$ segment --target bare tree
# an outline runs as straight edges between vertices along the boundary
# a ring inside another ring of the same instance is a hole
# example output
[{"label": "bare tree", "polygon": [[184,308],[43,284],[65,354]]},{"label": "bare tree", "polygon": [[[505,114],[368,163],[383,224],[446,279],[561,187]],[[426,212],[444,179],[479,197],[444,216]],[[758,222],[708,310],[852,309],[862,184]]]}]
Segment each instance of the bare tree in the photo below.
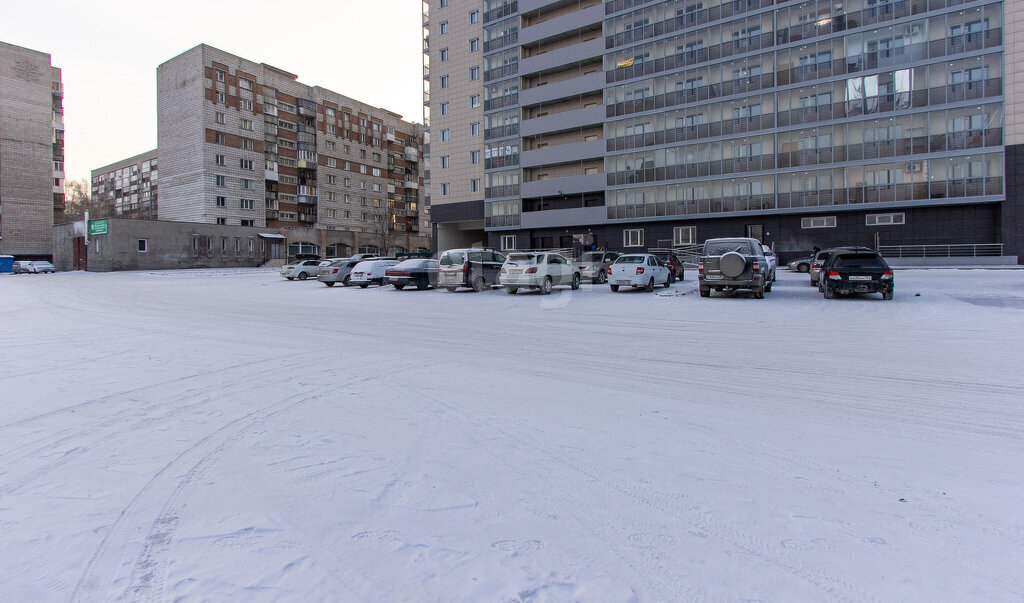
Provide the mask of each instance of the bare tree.
[{"label": "bare tree", "polygon": [[65,179],[64,183],[65,199],[65,208],[61,219],[66,222],[72,222],[84,219],[84,212],[91,209],[90,184],[85,178],[80,179]]},{"label": "bare tree", "polygon": [[395,230],[395,210],[389,205],[387,200],[382,200],[380,206],[372,208],[375,210],[371,213],[372,220],[370,226],[374,241],[380,248],[380,254],[385,255],[390,255],[392,248],[399,239]]}]

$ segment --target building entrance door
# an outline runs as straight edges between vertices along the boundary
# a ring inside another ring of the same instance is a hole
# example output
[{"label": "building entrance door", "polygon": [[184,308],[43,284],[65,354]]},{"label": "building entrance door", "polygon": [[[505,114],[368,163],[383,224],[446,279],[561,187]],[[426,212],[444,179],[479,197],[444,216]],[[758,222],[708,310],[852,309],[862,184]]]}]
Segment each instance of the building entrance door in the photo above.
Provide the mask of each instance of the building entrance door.
[{"label": "building entrance door", "polygon": [[88,247],[85,243],[85,237],[77,237],[73,239],[73,270],[87,270],[88,256]]},{"label": "building entrance door", "polygon": [[763,224],[751,224],[746,226],[746,237],[757,239],[759,241],[763,241],[764,228]]}]

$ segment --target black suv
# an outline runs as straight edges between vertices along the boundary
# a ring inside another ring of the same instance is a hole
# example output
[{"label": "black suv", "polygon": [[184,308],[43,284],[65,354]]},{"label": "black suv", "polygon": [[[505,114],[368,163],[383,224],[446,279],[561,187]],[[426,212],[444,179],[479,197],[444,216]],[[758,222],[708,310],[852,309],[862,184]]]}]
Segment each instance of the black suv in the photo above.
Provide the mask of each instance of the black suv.
[{"label": "black suv", "polygon": [[819,287],[826,299],[832,299],[836,293],[842,294],[863,293],[881,293],[883,300],[892,300],[894,292],[893,272],[877,251],[861,249],[853,250],[835,250],[822,266],[819,278]]}]

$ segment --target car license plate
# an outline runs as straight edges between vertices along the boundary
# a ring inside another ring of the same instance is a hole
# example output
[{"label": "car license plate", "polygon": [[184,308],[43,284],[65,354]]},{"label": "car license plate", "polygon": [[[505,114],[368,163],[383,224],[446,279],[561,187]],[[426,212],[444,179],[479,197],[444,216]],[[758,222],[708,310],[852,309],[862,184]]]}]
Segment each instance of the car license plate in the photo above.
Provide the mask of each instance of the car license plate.
[{"label": "car license plate", "polygon": [[617,280],[616,283],[618,285],[629,285],[630,283],[630,281],[626,280]]},{"label": "car license plate", "polygon": [[850,282],[851,281],[869,281],[873,278],[869,275],[854,275],[849,277]]},{"label": "car license plate", "polygon": [[520,274],[522,273],[522,269],[509,269],[507,272],[510,274]]},{"label": "car license plate", "polygon": [[705,275],[705,280],[721,280],[723,279],[723,275]]}]

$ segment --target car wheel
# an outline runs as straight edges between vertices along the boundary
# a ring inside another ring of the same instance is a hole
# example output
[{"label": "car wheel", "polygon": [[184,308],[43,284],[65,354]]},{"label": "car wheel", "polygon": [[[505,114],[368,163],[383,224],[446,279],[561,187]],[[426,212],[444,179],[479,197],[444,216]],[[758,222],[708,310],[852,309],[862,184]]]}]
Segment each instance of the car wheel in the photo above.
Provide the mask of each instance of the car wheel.
[{"label": "car wheel", "polygon": [[645,291],[649,292],[653,292],[655,285],[654,278],[652,277],[644,288]]},{"label": "car wheel", "polygon": [[670,288],[671,286],[674,282],[674,276],[671,272],[668,278],[663,285],[664,288]]},{"label": "car wheel", "polygon": [[329,282],[331,281],[323,283],[328,287],[333,287],[335,284],[335,282]]},{"label": "car wheel", "polygon": [[294,277],[286,277],[286,279],[290,281],[294,280]]},{"label": "car wheel", "polygon": [[823,295],[825,299],[834,299],[834,291],[829,286],[827,282],[822,283],[822,289]]},{"label": "car wheel", "polygon": [[711,293],[711,292],[710,288],[702,287],[699,290],[701,298],[702,297],[710,297]]},{"label": "car wheel", "polygon": [[607,278],[605,271],[602,269],[594,279],[595,284],[603,284],[606,282]]},{"label": "car wheel", "polygon": [[541,284],[540,290],[542,294],[546,295],[551,293],[552,289],[552,280],[550,276],[545,277]]},{"label": "car wheel", "polygon": [[507,287],[506,290],[507,294],[512,295],[516,294],[519,288],[515,287]]},{"label": "car wheel", "polygon": [[685,270],[681,270],[679,275],[678,280],[681,282],[685,280]]},{"label": "car wheel", "polygon": [[891,288],[882,292],[882,299],[885,300],[892,300],[894,296],[894,290],[895,289]]},{"label": "car wheel", "polygon": [[772,284],[773,280],[769,280],[764,289],[765,292],[771,292],[772,288]]},{"label": "car wheel", "polygon": [[810,268],[809,264],[798,264],[797,268],[798,272],[803,273],[808,273],[810,269]]},{"label": "car wheel", "polygon": [[571,287],[572,290],[579,290],[581,283],[581,274],[577,273],[573,275]]},{"label": "car wheel", "polygon": [[308,274],[305,272],[300,272],[298,275],[298,279],[301,280],[305,280],[308,278]]},{"label": "car wheel", "polygon": [[350,280],[350,275],[345,275],[347,276],[343,277],[342,284],[343,286],[347,287],[351,285]]},{"label": "car wheel", "polygon": [[418,282],[416,286],[417,290],[425,290],[429,288],[429,283],[425,282]]},{"label": "car wheel", "polygon": [[477,292],[481,292],[485,290],[486,286],[485,279],[481,276],[479,276],[474,279],[472,283],[472,287],[473,291]]},{"label": "car wheel", "polygon": [[619,286],[617,285],[610,285],[610,289],[612,292],[616,292],[619,290]]},{"label": "car wheel", "polygon": [[369,283],[362,283],[358,285],[361,287],[359,288],[364,288],[364,289],[368,287]]},{"label": "car wheel", "polygon": [[457,289],[457,287],[453,286],[449,286],[445,289],[449,292],[455,292]]},{"label": "car wheel", "polygon": [[739,277],[744,271],[746,267],[747,261],[745,257],[739,253],[734,251],[723,254],[719,260],[719,268],[724,275],[731,278]]},{"label": "car wheel", "polygon": [[404,284],[395,284],[393,285],[396,290],[403,290],[405,286]]}]

